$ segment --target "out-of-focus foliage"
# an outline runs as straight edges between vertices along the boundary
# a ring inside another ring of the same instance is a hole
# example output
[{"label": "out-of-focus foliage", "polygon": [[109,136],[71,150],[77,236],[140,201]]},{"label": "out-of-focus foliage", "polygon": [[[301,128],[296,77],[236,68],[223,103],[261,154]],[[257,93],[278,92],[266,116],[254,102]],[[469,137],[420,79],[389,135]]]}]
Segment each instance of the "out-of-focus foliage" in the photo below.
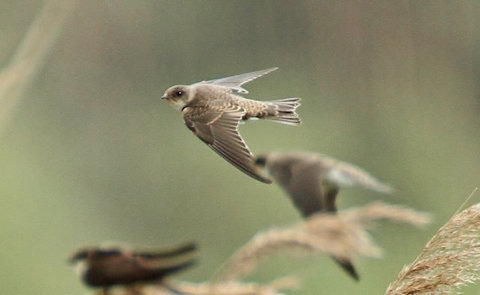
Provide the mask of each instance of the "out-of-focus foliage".
[{"label": "out-of-focus foliage", "polygon": [[[79,1],[34,83],[27,91],[0,139],[0,287],[5,294],[83,294],[87,292],[65,261],[75,247],[110,240],[148,246],[165,246],[186,240],[196,240],[201,246],[201,264],[180,278],[203,282],[240,246],[261,229],[287,224],[301,219],[279,187],[253,181],[216,155],[186,129],[179,113],[160,100],[164,90],[173,84],[194,82],[276,66],[281,70],[248,85],[250,98],[269,99],[296,96],[304,98],[299,111],[304,123],[298,128],[266,122],[249,122],[240,128],[253,152],[302,149],[320,152],[357,164],[395,187],[397,192],[390,197],[357,189],[341,191],[338,207],[342,209],[378,198],[432,212],[436,223],[427,231],[415,231],[395,225],[380,228],[374,235],[385,251],[384,260],[359,259],[355,261],[362,280],[356,284],[327,257],[311,260],[280,259],[264,266],[250,278],[263,283],[292,272],[303,281],[298,294],[381,294],[405,264],[413,260],[438,227],[451,216],[480,179],[480,2],[474,1],[144,1]],[[0,1],[0,67],[7,65],[43,1]],[[475,294],[480,287],[474,285],[465,294]]]}]

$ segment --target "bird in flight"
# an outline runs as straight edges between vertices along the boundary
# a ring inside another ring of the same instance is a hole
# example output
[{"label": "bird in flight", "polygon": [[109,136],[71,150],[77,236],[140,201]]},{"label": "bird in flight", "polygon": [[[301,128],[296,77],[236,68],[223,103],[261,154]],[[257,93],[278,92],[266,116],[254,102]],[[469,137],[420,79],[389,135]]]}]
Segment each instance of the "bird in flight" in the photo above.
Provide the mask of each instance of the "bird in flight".
[{"label": "bird in flight", "polygon": [[247,83],[278,69],[276,68],[262,70],[213,80],[199,82],[189,85],[178,85],[168,88],[165,92],[163,98],[171,105],[181,111],[186,125],[195,135],[226,160],[246,174],[264,183],[271,183],[270,179],[264,176],[255,164],[254,156],[241,136],[238,130],[240,122],[250,119],[265,119],[289,125],[299,125],[301,122],[296,110],[300,103],[300,98],[288,98],[270,101],[261,101],[245,98],[240,95],[249,93],[241,86]]},{"label": "bird in flight", "polygon": [[98,247],[84,248],[77,251],[70,257],[70,263],[77,265],[77,270],[82,279],[89,287],[109,289],[107,288],[117,285],[127,286],[138,283],[161,282],[166,276],[189,267],[193,265],[195,261],[193,256],[196,249],[195,244],[191,243],[177,246],[171,249],[165,249],[158,251],[134,251],[125,246],[121,245],[104,247],[100,246]]},{"label": "bird in flight", "polygon": [[[256,164],[267,169],[273,178],[288,194],[294,204],[304,217],[307,218],[316,213],[334,213],[337,211],[336,204],[336,197],[340,188],[355,185],[364,187],[382,193],[392,193],[392,188],[388,185],[382,183],[370,174],[364,170],[351,164],[339,161],[319,154],[304,152],[294,152],[282,153],[272,152],[264,155],[260,155],[256,157]],[[358,280],[358,275],[351,261],[333,257],[352,277]]]}]

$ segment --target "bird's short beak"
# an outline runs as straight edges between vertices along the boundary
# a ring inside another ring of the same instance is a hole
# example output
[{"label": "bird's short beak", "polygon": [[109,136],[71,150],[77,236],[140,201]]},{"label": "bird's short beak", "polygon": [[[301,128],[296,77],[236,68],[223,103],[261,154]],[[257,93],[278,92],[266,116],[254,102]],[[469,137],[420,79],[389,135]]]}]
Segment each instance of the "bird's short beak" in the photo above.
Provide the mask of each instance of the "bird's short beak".
[{"label": "bird's short beak", "polygon": [[162,99],[167,99],[167,95],[166,97],[165,95],[160,98]]}]

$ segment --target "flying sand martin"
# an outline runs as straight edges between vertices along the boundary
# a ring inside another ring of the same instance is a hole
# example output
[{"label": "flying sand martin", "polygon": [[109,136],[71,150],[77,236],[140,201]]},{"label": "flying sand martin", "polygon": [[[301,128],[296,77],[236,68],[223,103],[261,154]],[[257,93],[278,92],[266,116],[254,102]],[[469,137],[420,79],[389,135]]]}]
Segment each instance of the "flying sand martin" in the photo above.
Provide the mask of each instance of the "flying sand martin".
[{"label": "flying sand martin", "polygon": [[138,283],[161,282],[166,276],[189,267],[195,263],[193,255],[197,247],[192,243],[188,243],[168,250],[166,249],[158,251],[135,251],[130,249],[125,246],[109,246],[85,248],[77,251],[72,255],[69,261],[77,266],[77,272],[88,286],[93,287],[108,288],[117,285],[127,286]]},{"label": "flying sand martin", "polygon": [[300,104],[300,98],[288,98],[270,101],[260,101],[244,98],[240,95],[249,93],[241,86],[247,83],[278,69],[276,68],[262,70],[219,79],[199,82],[191,85],[178,85],[168,88],[162,98],[167,100],[169,104],[181,111],[186,125],[193,133],[226,160],[248,175],[264,183],[271,183],[271,180],[263,175],[254,162],[254,156],[239,133],[238,128],[240,122],[251,118],[266,119],[289,125],[299,125],[301,121],[295,110]]},{"label": "flying sand martin", "polygon": [[[257,156],[256,160],[256,164],[267,169],[273,178],[288,194],[294,204],[306,219],[314,213],[328,212],[333,213],[337,212],[336,203],[336,197],[340,187],[358,185],[382,193],[391,193],[393,188],[379,181],[367,172],[356,166],[321,155],[307,152],[294,152],[282,153],[272,152],[267,154]],[[353,278],[359,279],[352,262],[343,260],[333,257]]]}]

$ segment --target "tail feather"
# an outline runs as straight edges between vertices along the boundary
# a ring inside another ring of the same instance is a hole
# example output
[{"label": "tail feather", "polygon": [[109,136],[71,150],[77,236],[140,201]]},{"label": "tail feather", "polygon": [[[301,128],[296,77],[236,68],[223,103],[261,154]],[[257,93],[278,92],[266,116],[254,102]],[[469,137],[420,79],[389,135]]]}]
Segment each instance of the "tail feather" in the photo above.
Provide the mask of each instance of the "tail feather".
[{"label": "tail feather", "polygon": [[301,124],[301,120],[295,110],[300,106],[300,98],[286,98],[267,102],[270,106],[269,110],[269,116],[265,118],[267,119],[281,123],[291,125],[297,125]]},{"label": "tail feather", "polygon": [[349,274],[353,279],[357,281],[360,279],[358,274],[355,269],[355,268],[351,262],[352,261],[350,261],[335,257],[331,256],[334,260],[336,262],[341,266],[343,270]]}]

